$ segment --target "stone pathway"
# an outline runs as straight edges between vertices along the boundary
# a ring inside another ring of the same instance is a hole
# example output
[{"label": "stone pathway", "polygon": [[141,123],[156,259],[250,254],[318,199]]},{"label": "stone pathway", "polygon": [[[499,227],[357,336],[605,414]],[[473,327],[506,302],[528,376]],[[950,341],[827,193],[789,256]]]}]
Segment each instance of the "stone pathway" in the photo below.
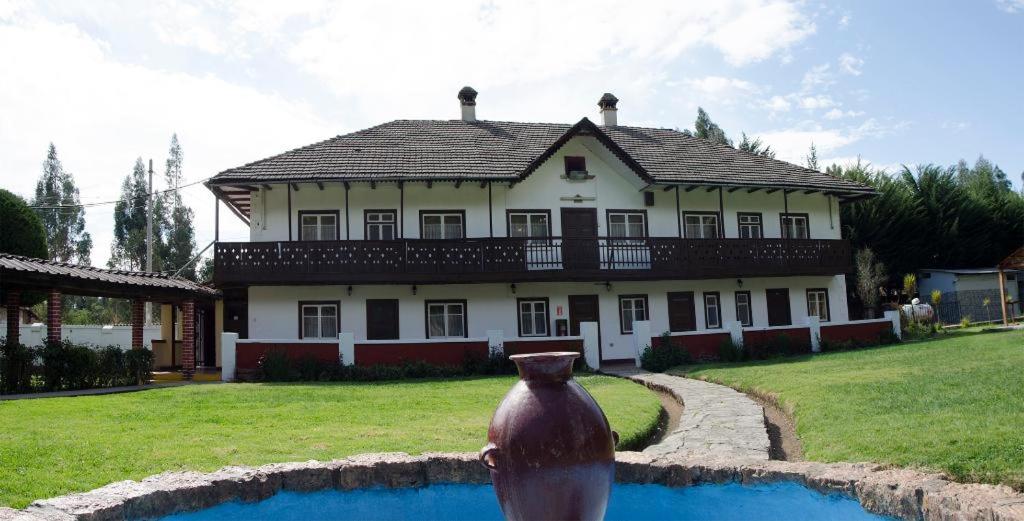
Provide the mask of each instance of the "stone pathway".
[{"label": "stone pathway", "polygon": [[646,448],[643,452],[654,455],[679,455],[689,459],[705,457],[768,460],[770,444],[766,427],[763,408],[744,394],[724,386],[703,381],[664,374],[625,370],[607,372],[628,378],[658,390],[669,393],[685,405],[678,426],[664,437],[661,442]]}]

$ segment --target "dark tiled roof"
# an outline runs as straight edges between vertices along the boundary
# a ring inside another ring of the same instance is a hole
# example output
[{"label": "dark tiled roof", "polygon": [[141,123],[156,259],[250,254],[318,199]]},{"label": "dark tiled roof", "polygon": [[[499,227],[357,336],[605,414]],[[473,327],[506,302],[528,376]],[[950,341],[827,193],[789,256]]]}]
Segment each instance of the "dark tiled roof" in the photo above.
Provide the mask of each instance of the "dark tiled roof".
[{"label": "dark tiled roof", "polygon": [[217,295],[216,290],[186,279],[157,272],[143,272],[120,270],[112,270],[57,262],[41,259],[5,253],[0,253],[0,274],[3,274],[4,284],[18,285],[18,275],[43,276],[58,281],[62,280],[89,283],[122,285],[128,287],[139,287],[158,288],[162,290],[179,290],[184,293],[191,293],[203,295]]},{"label": "dark tiled roof", "polygon": [[779,187],[818,189],[853,194],[873,194],[869,187],[781,161],[761,157],[672,130],[621,126],[598,127],[585,119],[575,125],[487,121],[466,122],[459,120],[398,120],[317,143],[222,172],[210,182],[215,185],[320,180],[514,180],[523,175],[571,129],[603,133],[610,148],[618,147],[642,172],[637,172],[652,182],[710,185]]}]

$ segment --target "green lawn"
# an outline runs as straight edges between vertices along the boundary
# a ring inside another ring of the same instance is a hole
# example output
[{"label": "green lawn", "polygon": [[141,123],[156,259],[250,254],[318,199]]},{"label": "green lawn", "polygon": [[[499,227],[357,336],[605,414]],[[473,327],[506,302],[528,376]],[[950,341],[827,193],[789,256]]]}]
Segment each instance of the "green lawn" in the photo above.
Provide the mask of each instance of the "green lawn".
[{"label": "green lawn", "polygon": [[[416,454],[426,451],[477,451],[486,443],[486,429],[494,409],[515,380],[513,376],[376,383],[198,385],[116,395],[0,402],[0,505],[23,507],[34,499],[91,489],[117,480],[137,479],[168,470],[214,470],[228,464],[258,465],[272,462],[326,460],[367,452],[400,451]],[[657,422],[661,407],[658,398],[644,387],[621,379],[598,376],[581,376],[577,379],[594,395],[625,444],[646,436]]]},{"label": "green lawn", "polygon": [[1024,490],[1024,332],[982,333],[976,331],[950,334],[939,339],[857,351],[765,362],[695,366],[675,370],[688,376],[708,379],[746,390],[752,389],[777,395],[783,406],[793,412],[807,459],[822,461],[867,461],[942,470],[960,480],[1002,483]]}]

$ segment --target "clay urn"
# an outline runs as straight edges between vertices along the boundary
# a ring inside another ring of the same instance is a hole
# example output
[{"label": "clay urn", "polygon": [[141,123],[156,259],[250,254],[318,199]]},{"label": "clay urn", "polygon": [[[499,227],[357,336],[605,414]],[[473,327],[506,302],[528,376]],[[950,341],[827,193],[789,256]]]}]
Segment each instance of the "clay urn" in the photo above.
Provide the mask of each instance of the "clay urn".
[{"label": "clay urn", "polygon": [[545,353],[514,355],[510,357],[518,367],[521,379],[512,387],[494,413],[488,432],[488,444],[480,451],[480,460],[490,471],[498,501],[507,520],[601,520],[604,515],[614,476],[614,448],[617,438],[600,407],[587,391],[572,378],[572,366],[579,353],[571,352]]}]

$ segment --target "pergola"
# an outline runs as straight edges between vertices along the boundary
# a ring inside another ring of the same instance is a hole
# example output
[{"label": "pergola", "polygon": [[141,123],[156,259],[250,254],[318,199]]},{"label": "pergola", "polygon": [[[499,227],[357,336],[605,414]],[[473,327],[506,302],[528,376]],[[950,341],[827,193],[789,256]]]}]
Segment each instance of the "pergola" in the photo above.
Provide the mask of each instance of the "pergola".
[{"label": "pergola", "polygon": [[132,348],[143,348],[144,302],[171,303],[181,306],[182,314],[182,373],[185,378],[191,378],[195,371],[195,301],[217,298],[218,291],[188,280],[160,273],[102,269],[10,254],[0,253],[0,290],[6,297],[5,302],[7,314],[7,340],[19,341],[19,310],[23,292],[37,292],[45,294],[48,302],[46,321],[48,341],[62,341],[61,296],[65,294],[129,299],[131,303]]},{"label": "pergola", "polygon": [[1020,270],[1024,271],[1024,245],[1016,250],[1000,262],[997,266],[998,272],[1000,296],[1003,324],[1008,326],[1008,309],[1006,295],[1005,270]]}]

